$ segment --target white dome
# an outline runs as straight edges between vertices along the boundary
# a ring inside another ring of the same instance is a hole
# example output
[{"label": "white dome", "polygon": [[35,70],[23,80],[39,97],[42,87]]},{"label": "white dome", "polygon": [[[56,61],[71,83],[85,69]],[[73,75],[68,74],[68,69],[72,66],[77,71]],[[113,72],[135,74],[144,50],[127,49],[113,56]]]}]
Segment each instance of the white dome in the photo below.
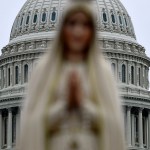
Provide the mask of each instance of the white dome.
[{"label": "white dome", "polygon": [[[61,17],[63,10],[67,4],[67,0],[27,0],[27,1],[22,8],[16,18],[13,25],[12,30],[10,37],[10,43],[12,43],[26,39],[30,37],[31,38],[29,39],[42,37],[49,38],[54,35],[54,32],[52,32],[57,30],[57,26]],[[93,0],[94,6],[97,11],[97,30],[100,31],[102,36],[114,37],[118,37],[118,35],[124,39],[128,39],[128,40],[136,42],[136,40],[134,30],[130,17],[122,4],[119,0]]]}]

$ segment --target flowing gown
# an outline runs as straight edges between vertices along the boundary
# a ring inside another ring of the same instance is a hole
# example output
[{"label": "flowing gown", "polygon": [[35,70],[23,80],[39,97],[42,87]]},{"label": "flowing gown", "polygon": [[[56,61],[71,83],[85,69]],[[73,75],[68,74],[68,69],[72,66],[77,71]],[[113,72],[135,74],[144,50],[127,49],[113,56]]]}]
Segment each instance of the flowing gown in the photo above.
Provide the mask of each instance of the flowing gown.
[{"label": "flowing gown", "polygon": [[[62,70],[61,79],[58,85],[59,85],[57,90],[56,93],[57,95],[57,99],[49,110],[49,134],[50,136],[48,142],[49,150],[98,150],[98,118],[98,114],[97,109],[95,105],[90,99],[90,89],[88,75],[86,67],[86,65],[82,63],[76,64],[65,63],[63,68]],[[85,97],[82,101],[80,108],[70,112],[66,109],[67,107],[67,103],[66,96],[68,91],[67,88],[67,80],[69,76],[69,75],[72,70],[76,70],[78,73],[80,77],[81,81],[81,86],[82,86]]]}]

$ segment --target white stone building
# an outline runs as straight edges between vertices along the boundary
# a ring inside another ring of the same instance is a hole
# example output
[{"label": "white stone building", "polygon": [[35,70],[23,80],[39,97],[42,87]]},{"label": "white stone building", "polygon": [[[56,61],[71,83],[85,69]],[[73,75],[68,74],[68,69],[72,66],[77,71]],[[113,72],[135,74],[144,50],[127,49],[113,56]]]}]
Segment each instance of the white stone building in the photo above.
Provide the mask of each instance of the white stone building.
[{"label": "white stone building", "polygon": [[[10,42],[2,50],[2,54],[0,57],[0,149],[7,149],[11,150],[14,148],[16,140],[16,133],[19,132],[21,115],[22,99],[25,93],[25,86],[32,71],[42,53],[48,50],[54,39],[55,32],[57,31],[59,23],[62,17],[63,10],[68,0],[27,0],[15,19],[10,36]],[[91,0],[94,4],[95,10],[97,10],[97,30],[100,49],[104,51],[105,56],[111,61],[113,71],[116,78],[117,79],[122,90],[122,96],[124,101],[122,102],[124,113],[125,125],[127,144],[129,148],[137,150],[141,149],[150,150],[150,97],[148,75],[150,63],[150,59],[146,56],[144,47],[143,47],[137,42],[130,16],[119,0]]]}]

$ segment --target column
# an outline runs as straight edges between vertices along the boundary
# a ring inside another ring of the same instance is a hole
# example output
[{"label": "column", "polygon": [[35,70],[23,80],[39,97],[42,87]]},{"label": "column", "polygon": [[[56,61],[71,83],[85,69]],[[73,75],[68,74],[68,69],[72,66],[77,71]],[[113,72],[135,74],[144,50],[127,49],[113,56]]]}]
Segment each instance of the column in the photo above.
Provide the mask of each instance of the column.
[{"label": "column", "polygon": [[146,143],[147,149],[149,147],[148,144],[149,143],[148,140],[149,140],[148,137],[148,130],[149,132],[148,127],[148,116],[146,119]]},{"label": "column", "polygon": [[4,76],[3,83],[3,87],[6,88],[6,66],[4,66],[3,69],[4,69],[4,73],[3,78]]},{"label": "column", "polygon": [[21,78],[21,84],[24,84],[24,65],[22,61],[21,63],[21,75],[22,73]]},{"label": "column", "polygon": [[[137,69],[137,85],[140,86],[140,84],[139,84],[141,81],[139,77],[140,75],[141,77],[139,70],[140,66],[138,64]],[[141,69],[140,70],[141,72]]]},{"label": "column", "polygon": [[139,147],[142,148],[143,148],[143,122],[142,117],[143,119],[142,114],[143,108],[139,108],[139,118],[138,119],[139,127],[138,132],[139,130]]},{"label": "column", "polygon": [[16,118],[16,140],[18,144],[20,137],[20,119],[21,113],[20,115],[21,111],[19,106],[18,108],[18,112]]},{"label": "column", "polygon": [[147,119],[148,121],[147,117],[145,117],[144,122],[144,139],[146,139],[142,142],[147,146],[148,145],[147,140]]},{"label": "column", "polygon": [[143,64],[143,85],[144,89],[146,86],[145,85],[146,81],[145,80],[146,75],[145,74],[145,66]]},{"label": "column", "polygon": [[142,75],[141,73],[142,78],[142,82],[141,80],[143,89],[144,87],[144,68],[143,64],[141,68],[142,70]]},{"label": "column", "polygon": [[147,89],[148,78],[147,73],[147,67],[145,65],[145,88]]},{"label": "column", "polygon": [[7,132],[8,130],[7,135],[7,149],[11,149],[12,145],[12,108],[9,108],[8,111],[8,127]]},{"label": "column", "polygon": [[148,112],[148,147],[150,150],[150,109]]},{"label": "column", "polygon": [[14,85],[13,84],[13,66],[14,65],[10,64],[10,86]]},{"label": "column", "polygon": [[118,60],[117,65],[118,63],[118,68],[117,66],[118,70],[117,68],[118,74],[118,82],[121,83],[122,81],[122,77],[121,64],[121,60]]},{"label": "column", "polygon": [[32,73],[34,62],[34,60],[31,61],[31,59],[28,65],[28,70],[29,68],[28,73],[28,81],[30,78]]},{"label": "column", "polygon": [[142,75],[143,77],[142,70],[142,66],[140,64],[139,69],[140,67],[139,77],[140,75],[139,81],[140,79],[140,85],[138,85],[142,87]]},{"label": "column", "polygon": [[129,64],[130,66],[129,61],[127,61],[126,68],[126,83],[129,84],[130,78],[130,71],[129,68],[130,70]]},{"label": "column", "polygon": [[135,144],[135,118],[133,113],[132,116],[132,120],[131,118],[132,122],[132,145],[134,148]]},{"label": "column", "polygon": [[0,110],[0,150],[2,147],[2,110]]},{"label": "column", "polygon": [[138,85],[138,67],[136,62],[135,64],[135,85],[139,86]]},{"label": "column", "polygon": [[148,67],[147,74],[147,89],[149,89],[149,69]]},{"label": "column", "polygon": [[123,111],[124,109],[124,122],[125,134],[126,140],[127,138],[127,133],[126,122],[127,118],[126,120],[126,107],[125,105]]},{"label": "column", "polygon": [[8,70],[6,69],[8,69],[6,64],[5,69],[5,86],[7,89],[8,83]]},{"label": "column", "polygon": [[18,76],[19,80],[19,84],[23,83],[22,82],[21,80],[22,78],[21,79],[22,72],[22,68],[21,70],[22,64],[22,62],[20,62],[19,66],[18,64],[19,70]]},{"label": "column", "polygon": [[21,123],[22,125],[22,121],[23,117],[22,119],[23,111],[23,107],[21,106],[19,107],[20,111],[20,131],[22,126]]},{"label": "column", "polygon": [[127,139],[128,147],[131,147],[131,108],[129,105],[127,108]]},{"label": "column", "polygon": [[0,89],[2,89],[2,69],[0,67]]}]

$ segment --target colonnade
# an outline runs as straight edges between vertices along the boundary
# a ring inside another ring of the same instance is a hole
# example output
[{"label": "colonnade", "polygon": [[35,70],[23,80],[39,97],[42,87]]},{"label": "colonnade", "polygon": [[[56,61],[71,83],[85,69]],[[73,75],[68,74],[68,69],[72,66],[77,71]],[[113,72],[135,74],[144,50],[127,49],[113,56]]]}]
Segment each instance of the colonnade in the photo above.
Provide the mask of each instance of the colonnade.
[{"label": "colonnade", "polygon": [[29,75],[31,74],[31,69],[32,65],[30,65],[24,61],[21,62],[12,64],[5,65],[2,67],[0,67],[0,89],[5,89],[3,88],[11,87],[15,86],[19,84],[20,85],[24,84],[28,82]]},{"label": "colonnade", "polygon": [[148,78],[149,68],[145,65],[141,64],[137,62],[125,61],[124,60],[123,64],[121,60],[113,60],[115,59],[111,60],[111,64],[112,70],[114,73],[114,75],[119,83],[122,83],[128,85],[133,85],[137,87],[141,87],[148,90],[149,88],[149,82]]},{"label": "colonnade", "polygon": [[[127,106],[125,106],[124,109],[124,120],[125,125],[126,137],[127,146],[130,148],[138,148],[143,149],[145,148],[150,149],[150,110],[142,108]],[[17,137],[18,138],[20,130],[20,124],[22,111],[21,107],[16,108],[15,106],[15,108],[11,108],[3,109],[0,110],[0,149],[6,149],[11,150],[15,145]],[[15,122],[13,121],[13,117],[16,117]],[[6,122],[5,120],[6,118]]]},{"label": "colonnade", "polygon": [[12,149],[15,145],[16,143],[16,139],[20,138],[17,136],[19,136],[20,128],[21,114],[22,110],[21,107],[16,108],[16,107],[13,108],[1,109],[0,112],[0,150],[3,149],[13,150]]},{"label": "colonnade", "polygon": [[126,138],[127,144],[129,148],[136,147],[137,147],[141,149],[146,148],[150,148],[150,110],[142,108],[133,107],[129,106],[123,108],[125,108],[124,118],[125,122]]}]

